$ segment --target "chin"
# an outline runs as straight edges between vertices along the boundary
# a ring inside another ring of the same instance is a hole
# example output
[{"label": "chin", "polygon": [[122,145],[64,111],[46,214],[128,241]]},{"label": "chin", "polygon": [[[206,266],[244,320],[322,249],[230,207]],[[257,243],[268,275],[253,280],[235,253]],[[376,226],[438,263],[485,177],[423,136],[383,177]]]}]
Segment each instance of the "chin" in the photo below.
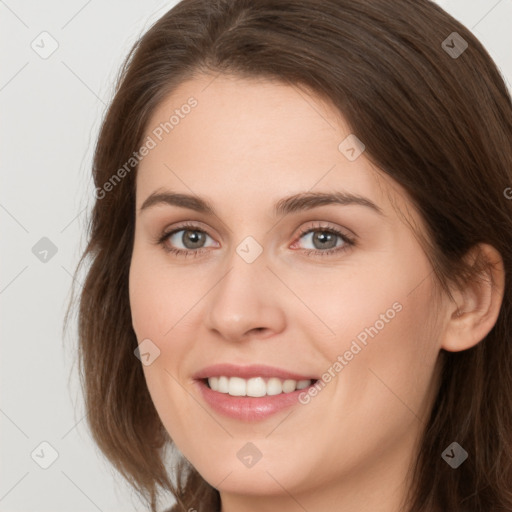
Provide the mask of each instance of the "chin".
[{"label": "chin", "polygon": [[256,496],[261,495],[270,496],[282,494],[284,488],[289,491],[299,486],[302,490],[304,482],[308,479],[307,475],[299,475],[296,467],[282,467],[283,462],[275,461],[265,463],[262,459],[250,468],[245,467],[236,459],[231,464],[211,465],[201,467],[195,466],[200,475],[211,485],[220,491],[227,493],[239,494]]}]

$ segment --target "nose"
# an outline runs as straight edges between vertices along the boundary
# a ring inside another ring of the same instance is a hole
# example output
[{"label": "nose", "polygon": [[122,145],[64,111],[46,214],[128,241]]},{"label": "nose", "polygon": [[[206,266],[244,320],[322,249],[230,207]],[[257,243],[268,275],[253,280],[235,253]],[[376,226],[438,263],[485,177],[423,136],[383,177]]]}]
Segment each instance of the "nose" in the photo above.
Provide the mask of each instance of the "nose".
[{"label": "nose", "polygon": [[228,263],[229,268],[207,296],[207,304],[204,318],[207,329],[215,332],[225,340],[235,342],[254,337],[265,338],[282,331],[285,327],[285,313],[283,307],[283,291],[279,286],[279,281],[267,267],[267,263],[264,251],[255,261],[248,263],[234,251]]}]

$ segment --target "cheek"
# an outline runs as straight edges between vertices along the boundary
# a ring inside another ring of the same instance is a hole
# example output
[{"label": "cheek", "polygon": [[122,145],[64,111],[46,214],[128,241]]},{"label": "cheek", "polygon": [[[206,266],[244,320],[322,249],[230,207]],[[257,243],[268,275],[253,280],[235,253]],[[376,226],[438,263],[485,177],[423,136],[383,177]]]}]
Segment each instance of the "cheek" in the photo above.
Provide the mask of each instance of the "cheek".
[{"label": "cheek", "polygon": [[165,265],[165,259],[154,254],[147,254],[135,248],[131,262],[129,282],[130,303],[133,326],[139,341],[144,338],[149,338],[162,341],[168,337],[173,327],[192,307],[200,296],[201,289],[206,287],[201,285],[201,279],[195,277],[195,283],[191,283],[190,276],[178,269],[171,269]]},{"label": "cheek", "polygon": [[[134,247],[129,282],[130,304],[133,326],[138,342],[149,339],[157,347],[158,355],[150,365],[143,365],[144,374],[150,395],[162,422],[174,440],[183,443],[187,440],[184,434],[194,428],[193,424],[187,425],[189,415],[186,408],[190,406],[181,384],[182,378],[180,373],[181,363],[185,358],[190,345],[186,335],[176,336],[185,323],[180,320],[197,300],[193,288],[187,285],[179,273],[162,268],[155,258]],[[175,330],[173,326],[180,321]]]},{"label": "cheek", "polygon": [[[429,284],[418,287],[418,282],[429,272],[427,264],[422,269],[419,261],[416,270],[406,271],[400,261],[392,261],[361,265],[359,261],[353,265],[342,266],[338,268],[318,269],[307,272],[298,272],[292,269],[283,275],[283,280],[289,283],[295,294],[304,303],[296,302],[295,310],[289,310],[291,322],[313,325],[322,333],[325,345],[339,349],[339,342],[350,340],[361,334],[360,338],[364,343],[365,335],[369,338],[368,330],[381,332],[388,331],[390,324],[406,324],[413,329],[416,324],[407,320],[410,309],[417,309],[417,314],[422,315],[430,306],[425,294]],[[395,339],[399,344],[401,339]]]},{"label": "cheek", "polygon": [[[379,397],[378,403],[403,407],[397,396],[416,409],[421,408],[423,399],[428,390],[439,351],[439,330],[436,324],[436,307],[430,266],[427,259],[419,253],[411,260],[391,259],[356,269],[341,268],[339,273],[332,271],[328,273],[305,276],[294,283],[294,290],[322,322],[314,320],[324,334],[315,338],[316,348],[322,352],[327,363],[323,370],[337,376],[330,380],[337,382],[332,386],[328,385],[339,401],[355,411],[357,404],[369,404],[373,408],[374,397]],[[305,328],[306,320],[297,315],[296,320]]]},{"label": "cheek", "polygon": [[345,362],[335,389],[336,402],[346,404],[334,415],[341,422],[346,414],[353,413],[355,417],[365,418],[369,420],[364,429],[365,435],[371,436],[376,435],[371,425],[379,418],[380,429],[395,438],[406,434],[408,426],[415,423],[417,417],[423,418],[430,406],[429,399],[434,386],[432,379],[439,352],[439,332],[435,323],[434,306],[431,295],[432,283],[426,281],[411,294],[390,284],[389,293],[382,292],[379,299],[373,297],[371,302],[358,301],[359,309],[354,307],[346,323],[347,331],[339,337],[340,341],[336,351],[330,351],[330,360],[334,362],[340,354]]},{"label": "cheek", "polygon": [[[432,378],[438,353],[436,326],[432,321],[431,281],[427,280],[412,293],[414,287],[384,275],[379,282],[363,279],[369,288],[353,288],[356,293],[351,294],[339,292],[332,298],[339,306],[347,304],[340,313],[326,302],[322,311],[326,313],[324,319],[336,333],[336,337],[324,338],[322,350],[328,361],[322,380],[331,379],[317,395],[311,398],[311,410],[323,411],[325,438],[331,439],[338,436],[351,440],[351,444],[344,447],[343,455],[348,465],[357,463],[360,458],[371,457],[380,452],[410,441],[421,417],[424,422],[431,405],[432,392],[435,388]],[[322,456],[335,466],[341,454],[329,446]]]}]

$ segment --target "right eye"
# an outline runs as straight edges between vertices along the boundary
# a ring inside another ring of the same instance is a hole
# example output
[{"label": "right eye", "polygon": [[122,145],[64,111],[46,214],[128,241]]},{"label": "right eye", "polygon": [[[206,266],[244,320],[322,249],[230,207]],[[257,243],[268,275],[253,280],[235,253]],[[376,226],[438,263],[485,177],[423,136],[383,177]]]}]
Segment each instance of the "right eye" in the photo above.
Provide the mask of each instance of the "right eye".
[{"label": "right eye", "polygon": [[[164,233],[159,237],[158,242],[168,252],[180,255],[187,255],[192,254],[195,256],[203,252],[205,248],[204,244],[206,239],[211,237],[203,230],[196,225],[190,224],[185,224]],[[182,247],[178,247],[181,243]]]}]

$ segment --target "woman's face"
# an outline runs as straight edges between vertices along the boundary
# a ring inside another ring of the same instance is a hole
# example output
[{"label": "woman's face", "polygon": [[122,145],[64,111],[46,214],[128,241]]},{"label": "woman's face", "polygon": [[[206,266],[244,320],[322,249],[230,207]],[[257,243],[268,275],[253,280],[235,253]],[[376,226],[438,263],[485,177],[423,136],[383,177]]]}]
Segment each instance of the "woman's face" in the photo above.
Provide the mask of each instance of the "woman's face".
[{"label": "woman's face", "polygon": [[[146,131],[147,153],[140,162],[136,185],[136,230],[130,274],[130,297],[134,331],[141,346],[147,385],[162,422],[181,452],[221,494],[293,496],[309,510],[319,500],[312,495],[320,489],[341,491],[350,481],[352,492],[363,479],[392,493],[403,479],[431,403],[436,361],[441,344],[442,322],[438,318],[432,269],[419,243],[396,209],[404,211],[417,226],[424,226],[400,186],[372,166],[342,120],[332,108],[295,87],[264,81],[221,76],[200,76],[183,84],[156,109]],[[171,193],[191,197],[180,202]],[[338,202],[332,195],[321,201],[321,194],[338,194]],[[212,211],[199,207],[205,201]]]}]

